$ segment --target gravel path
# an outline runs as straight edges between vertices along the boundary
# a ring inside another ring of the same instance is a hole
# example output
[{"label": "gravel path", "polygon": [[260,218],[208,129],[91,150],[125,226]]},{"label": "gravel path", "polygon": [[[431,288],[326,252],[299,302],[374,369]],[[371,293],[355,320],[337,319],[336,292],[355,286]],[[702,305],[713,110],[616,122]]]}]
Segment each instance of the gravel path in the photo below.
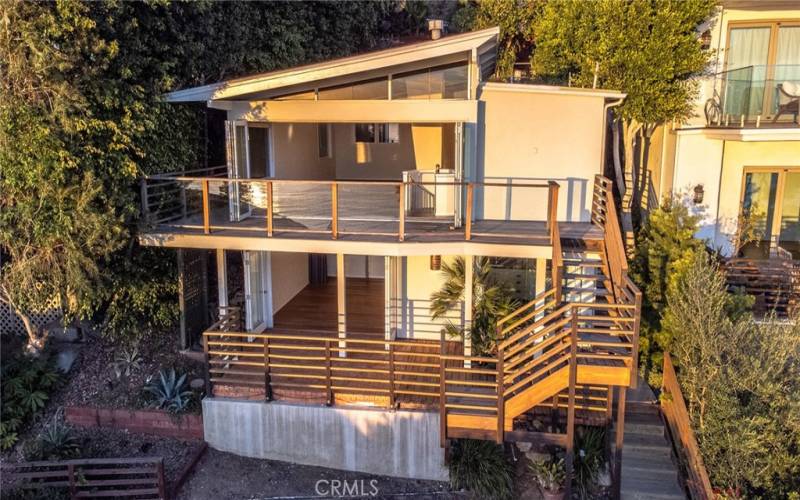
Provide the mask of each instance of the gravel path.
[{"label": "gravel path", "polygon": [[[411,499],[466,499],[468,495],[458,492],[451,492],[447,483],[385,477],[275,461],[246,458],[215,450],[209,449],[185,484],[177,498],[181,500],[274,499],[362,498]],[[349,490],[345,490],[345,482]]]}]

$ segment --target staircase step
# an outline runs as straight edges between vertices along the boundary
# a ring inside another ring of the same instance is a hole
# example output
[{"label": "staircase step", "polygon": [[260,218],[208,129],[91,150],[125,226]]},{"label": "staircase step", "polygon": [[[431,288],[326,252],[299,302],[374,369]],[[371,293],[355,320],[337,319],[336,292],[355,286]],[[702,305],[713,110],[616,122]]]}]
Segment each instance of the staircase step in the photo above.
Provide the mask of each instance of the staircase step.
[{"label": "staircase step", "polygon": [[645,479],[633,478],[626,478],[623,467],[623,474],[621,484],[623,493],[622,498],[658,499],[665,498],[677,498],[686,499],[685,495],[678,484],[677,476],[664,480],[660,478]]},{"label": "staircase step", "polygon": [[608,296],[613,295],[608,290],[592,288],[563,287],[562,291],[567,293],[571,292],[582,293],[591,293],[597,296]]},{"label": "staircase step", "polygon": [[602,274],[580,274],[566,273],[564,277],[567,279],[591,280],[606,280],[609,278]]},{"label": "staircase step", "polygon": [[[624,434],[624,450],[641,448],[648,449],[662,449],[670,452],[670,446],[662,432],[658,432],[657,434],[645,433],[629,432],[626,425],[626,431]],[[615,430],[612,430],[612,436],[615,436]]]},{"label": "staircase step", "polygon": [[664,430],[662,421],[658,416],[642,414],[626,414],[625,423],[625,434],[631,433],[644,434],[659,435],[663,436]]},{"label": "staircase step", "polygon": [[626,449],[624,447],[622,457],[623,471],[634,469],[637,471],[669,471],[672,473],[677,473],[671,454],[670,455],[660,454],[653,454],[648,451],[641,451]]}]

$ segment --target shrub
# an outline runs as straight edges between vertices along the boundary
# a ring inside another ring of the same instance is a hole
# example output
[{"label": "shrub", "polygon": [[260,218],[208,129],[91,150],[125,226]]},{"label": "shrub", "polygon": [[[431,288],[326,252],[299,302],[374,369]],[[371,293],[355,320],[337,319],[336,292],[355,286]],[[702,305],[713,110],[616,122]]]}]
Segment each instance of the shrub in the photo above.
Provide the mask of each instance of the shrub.
[{"label": "shrub", "polygon": [[160,409],[166,409],[175,413],[180,413],[187,410],[192,397],[192,392],[186,389],[186,374],[177,377],[176,372],[173,368],[167,373],[160,371],[158,380],[149,382],[144,389],[155,397],[155,406]]},{"label": "shrub", "polygon": [[698,255],[669,289],[664,327],[673,337],[672,349],[678,370],[678,376],[705,463],[713,485],[731,491],[741,491],[745,498],[784,498],[800,490],[800,322],[781,322],[772,316],[756,322],[750,314],[741,314],[736,307],[737,298],[726,292],[725,277],[714,262]]},{"label": "shrub", "polygon": [[602,427],[581,427],[577,429],[575,440],[575,453],[573,482],[575,491],[581,499],[588,499],[593,497],[599,475],[605,463],[605,435],[606,429]]},{"label": "shrub", "polygon": [[490,441],[463,439],[453,442],[450,460],[450,474],[452,487],[456,489],[468,488],[477,498],[486,499],[507,499],[513,496],[513,468],[506,458],[502,446]]},{"label": "shrub", "polygon": [[124,377],[129,377],[133,372],[141,367],[142,359],[137,347],[132,349],[124,348],[117,353],[114,360],[111,364],[117,379]]},{"label": "shrub", "polygon": [[564,460],[561,459],[557,460],[544,460],[530,463],[529,467],[535,477],[536,481],[543,490],[554,493],[561,491],[564,487],[566,474]]},{"label": "shrub", "polygon": [[17,442],[19,433],[25,424],[29,423],[34,415],[44,407],[49,397],[49,393],[55,386],[59,380],[59,376],[50,359],[46,356],[34,357],[18,352],[3,360],[1,372],[2,412],[0,420],[0,447],[4,450],[11,448]]},{"label": "shrub", "polygon": [[654,372],[659,373],[662,365],[663,353],[668,347],[670,341],[669,334],[662,331],[661,320],[666,304],[666,297],[669,284],[676,279],[681,270],[697,253],[704,253],[705,245],[703,241],[694,238],[698,225],[699,218],[691,213],[679,200],[666,199],[660,207],[652,211],[636,237],[635,255],[631,263],[631,277],[643,292],[642,321],[640,335],[640,360],[644,373]]}]

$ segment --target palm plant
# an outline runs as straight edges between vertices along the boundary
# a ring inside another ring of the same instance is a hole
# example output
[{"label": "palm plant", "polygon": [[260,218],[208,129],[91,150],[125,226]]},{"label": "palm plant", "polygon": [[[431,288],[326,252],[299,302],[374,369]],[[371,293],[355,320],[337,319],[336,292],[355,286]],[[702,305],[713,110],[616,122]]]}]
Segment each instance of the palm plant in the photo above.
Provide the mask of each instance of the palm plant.
[{"label": "palm plant", "polygon": [[[512,296],[510,288],[492,278],[490,260],[485,257],[475,258],[475,266],[472,285],[473,289],[472,326],[468,332],[448,321],[445,326],[445,331],[448,336],[460,338],[469,333],[474,353],[479,356],[495,352],[497,342],[496,325],[498,320],[514,310],[518,305]],[[440,290],[432,293],[430,310],[433,319],[442,318],[450,311],[458,307],[464,298],[466,269],[463,257],[457,257],[452,263],[442,262],[442,272],[446,278]]]},{"label": "palm plant", "polygon": [[164,370],[160,371],[158,380],[149,382],[144,389],[155,397],[155,406],[160,409],[166,409],[174,413],[178,413],[186,410],[191,400],[192,392],[186,389],[186,374],[177,377],[175,369],[171,369],[167,374]]}]

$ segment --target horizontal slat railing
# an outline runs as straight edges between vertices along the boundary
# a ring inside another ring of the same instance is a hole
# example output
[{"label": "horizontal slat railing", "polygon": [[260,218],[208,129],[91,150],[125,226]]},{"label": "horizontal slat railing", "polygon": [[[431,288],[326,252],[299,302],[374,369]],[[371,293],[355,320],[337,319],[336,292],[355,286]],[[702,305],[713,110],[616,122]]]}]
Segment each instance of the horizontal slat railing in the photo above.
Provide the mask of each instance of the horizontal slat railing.
[{"label": "horizontal slat railing", "polygon": [[[212,176],[174,175],[155,175],[144,178],[141,183],[142,212],[145,223],[208,233],[232,229],[274,237],[279,233],[328,234],[333,240],[345,235],[391,238],[403,241],[410,236],[429,235],[434,226],[449,234],[459,232],[466,241],[479,236],[524,239],[540,239],[542,245],[552,244],[557,210],[558,183],[445,182],[441,181],[326,180],[262,179],[237,179],[222,177],[214,172]],[[543,222],[540,233],[509,231],[498,233],[496,228],[481,233],[473,223],[481,220],[476,213],[476,198],[471,195],[475,188],[503,190],[503,196],[524,199],[536,199],[531,191],[548,189],[549,206],[542,216],[516,217],[511,222]],[[460,205],[454,201],[464,191],[468,200],[459,214],[454,212],[449,216],[439,216],[418,208],[420,193],[432,193],[443,189],[451,189],[454,207]]]}]

